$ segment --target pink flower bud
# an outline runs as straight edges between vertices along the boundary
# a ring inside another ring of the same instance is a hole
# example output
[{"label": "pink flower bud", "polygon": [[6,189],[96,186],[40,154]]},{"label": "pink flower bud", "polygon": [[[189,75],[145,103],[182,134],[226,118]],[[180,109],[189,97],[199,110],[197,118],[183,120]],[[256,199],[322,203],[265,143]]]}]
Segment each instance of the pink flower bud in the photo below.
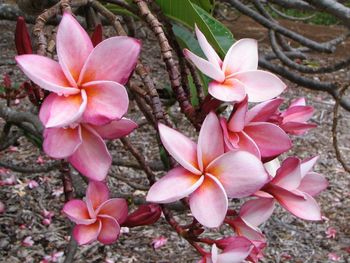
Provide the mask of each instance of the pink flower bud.
[{"label": "pink flower bud", "polygon": [[161,214],[161,209],[159,205],[153,204],[148,204],[146,205],[141,205],[137,210],[130,214],[128,216],[126,220],[122,226],[133,227],[153,224],[160,218]]},{"label": "pink flower bud", "polygon": [[33,241],[31,236],[27,236],[22,242],[22,245],[26,247],[30,247],[34,245],[34,241]]},{"label": "pink flower bud", "polygon": [[52,220],[48,218],[44,218],[42,221],[42,224],[48,226],[51,224]]},{"label": "pink flower bud", "polygon": [[162,236],[158,237],[154,239],[153,239],[152,243],[151,243],[154,249],[157,249],[165,245],[166,245],[166,244],[168,240],[168,239]]},{"label": "pink flower bud", "polygon": [[15,43],[18,55],[28,54],[32,54],[33,53],[32,48],[30,37],[27,29],[25,21],[23,17],[18,17],[16,26],[15,35]]},{"label": "pink flower bud", "polygon": [[39,186],[39,184],[34,180],[30,180],[28,183],[28,187],[31,189],[33,189]]},{"label": "pink flower bud", "polygon": [[95,29],[91,37],[91,40],[94,47],[98,45],[101,41],[102,42],[103,37],[102,26],[103,25],[99,24],[95,27]]},{"label": "pink flower bud", "polygon": [[5,207],[4,203],[0,201],[0,214],[4,213],[5,209]]},{"label": "pink flower bud", "polygon": [[36,163],[40,164],[44,164],[45,162],[45,161],[42,156],[39,156],[36,161]]}]

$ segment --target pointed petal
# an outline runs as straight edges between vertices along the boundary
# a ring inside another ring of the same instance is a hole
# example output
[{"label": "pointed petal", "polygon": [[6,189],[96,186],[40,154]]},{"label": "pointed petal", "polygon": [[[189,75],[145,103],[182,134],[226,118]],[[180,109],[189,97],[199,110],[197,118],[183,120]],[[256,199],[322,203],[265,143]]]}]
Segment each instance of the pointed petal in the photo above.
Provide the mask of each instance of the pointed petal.
[{"label": "pointed petal", "polygon": [[289,107],[300,106],[306,106],[306,99],[304,97],[300,97],[300,98],[295,99],[291,102]]},{"label": "pointed petal", "polygon": [[113,121],[105,125],[101,126],[93,126],[92,124],[93,129],[104,139],[109,139],[111,140],[120,138],[129,134],[135,129],[139,126],[132,120],[125,118],[121,118],[123,119]]},{"label": "pointed petal", "polygon": [[244,258],[245,260],[249,255],[252,249],[253,249],[253,245],[248,239],[244,239],[245,241],[237,243],[237,241],[231,245],[226,248],[222,253],[218,255],[218,262],[221,263],[239,263],[244,262]]},{"label": "pointed petal", "polygon": [[187,170],[182,167],[176,167],[168,172],[166,175],[159,179],[156,183],[152,185],[148,193],[146,198],[147,202],[162,203],[170,203],[188,196],[194,191],[203,183],[204,177],[193,174]]},{"label": "pointed petal", "polygon": [[321,212],[319,206],[313,197],[306,193],[296,192],[297,191],[291,192],[280,187],[270,185],[266,191],[273,195],[280,204],[287,210],[296,216],[303,219],[308,220],[321,220]]},{"label": "pointed petal", "polygon": [[308,158],[303,160],[300,165],[301,171],[301,177],[304,177],[307,173],[311,171],[313,167],[316,163],[319,158],[319,156],[313,156],[315,157]]},{"label": "pointed petal", "polygon": [[279,126],[286,132],[293,135],[302,135],[304,134],[311,129],[316,128],[317,126],[317,124],[311,123],[305,123],[293,122],[290,122],[282,124]]},{"label": "pointed petal", "polygon": [[281,128],[276,125],[271,123],[261,122],[255,122],[251,123],[244,128],[244,132],[255,142],[259,149],[262,158],[268,158],[275,157],[288,150],[293,146],[289,137]]},{"label": "pointed petal", "polygon": [[220,58],[213,48],[209,43],[202,32],[201,32],[197,26],[196,24],[195,26],[195,30],[199,45],[207,58],[209,62],[216,66],[219,69],[221,69],[221,66],[222,62]]},{"label": "pointed petal", "polygon": [[222,68],[226,75],[229,75],[234,73],[252,70],[257,70],[258,64],[258,52],[257,41],[253,39],[241,39],[235,42],[228,51],[225,57]]},{"label": "pointed petal", "polygon": [[225,148],[225,152],[234,150],[238,148],[238,146],[239,138],[238,133],[228,131],[227,122],[225,118],[221,117],[220,119],[220,123],[223,133]]},{"label": "pointed petal", "polygon": [[261,188],[266,183],[268,176],[261,161],[254,155],[245,151],[241,151],[239,150],[226,153],[215,160],[207,167],[206,172],[207,172],[215,176],[221,183],[225,189],[228,196],[234,198],[238,198],[251,195]]},{"label": "pointed petal", "polygon": [[246,123],[253,122],[265,122],[275,113],[276,113],[279,107],[282,103],[284,99],[278,98],[270,100],[258,104],[252,108],[247,112]]},{"label": "pointed petal", "polygon": [[64,205],[62,212],[72,221],[77,224],[86,225],[93,224],[96,220],[97,219],[92,219],[89,214],[86,203],[84,201],[75,199],[68,202]]},{"label": "pointed petal", "polygon": [[256,226],[258,226],[268,220],[268,219],[272,214],[274,210],[275,206],[275,203],[274,198],[260,198],[256,199],[253,199],[245,202],[241,207],[239,215],[243,219],[251,225]]},{"label": "pointed petal", "polygon": [[238,148],[241,150],[243,150],[248,152],[254,155],[259,159],[261,159],[261,154],[258,146],[252,138],[247,134],[243,131],[239,133],[237,133],[239,137]]},{"label": "pointed petal", "polygon": [[104,180],[110,167],[111,163],[111,157],[105,144],[101,137],[96,133],[93,129],[89,128],[85,125],[82,129],[82,138],[83,142],[74,153],[68,160],[75,168],[85,176],[93,180],[100,181]]},{"label": "pointed petal", "polygon": [[114,242],[118,239],[120,232],[120,226],[116,220],[112,217],[106,215],[102,215],[98,217],[101,221],[102,227],[97,239],[102,243],[105,244],[110,244]]},{"label": "pointed petal", "polygon": [[316,196],[317,195],[328,187],[329,184],[327,180],[320,174],[313,172],[308,172],[303,178],[298,188],[299,191],[304,192],[312,196]]},{"label": "pointed petal", "polygon": [[203,123],[199,134],[197,150],[197,156],[199,165],[201,171],[212,161],[216,158],[224,153],[224,144],[222,132],[218,118],[214,112],[210,112],[205,119]]},{"label": "pointed petal", "polygon": [[101,230],[102,223],[98,219],[95,223],[88,225],[76,225],[73,230],[73,236],[79,245],[82,245],[90,243],[96,240]]},{"label": "pointed petal", "polygon": [[292,122],[300,122],[302,123],[307,121],[312,117],[314,110],[314,108],[310,106],[296,106],[288,108],[284,113],[283,111],[281,115],[283,118],[283,123]]},{"label": "pointed petal", "polygon": [[80,145],[82,141],[80,126],[75,127],[77,128],[53,128],[45,129],[44,135],[43,150],[51,157],[61,159],[66,158],[73,154]]},{"label": "pointed petal", "polygon": [[215,98],[222,101],[227,102],[239,102],[243,100],[245,98],[246,94],[245,85],[241,82],[235,79],[230,78],[232,79],[227,79],[223,82],[221,82],[213,81],[209,83],[208,92]]},{"label": "pointed petal", "polygon": [[78,83],[81,84],[93,81],[113,81],[125,85],[136,65],[141,47],[140,41],[133,38],[122,36],[117,36],[106,39],[96,46],[89,56],[80,74]]},{"label": "pointed petal", "polygon": [[206,75],[212,79],[217,81],[220,82],[224,81],[225,77],[224,73],[221,70],[221,69],[217,67],[216,63],[214,64],[196,55],[187,49],[184,49],[184,55],[195,64],[195,65],[202,73]]},{"label": "pointed petal", "polygon": [[248,100],[247,95],[244,100],[239,103],[235,105],[233,114],[232,114],[228,123],[228,129],[231,131],[235,132],[239,132],[243,130],[245,125],[245,121],[246,115],[248,108]]},{"label": "pointed petal", "polygon": [[84,122],[90,123],[94,125],[104,125],[115,119],[121,119],[123,115],[127,112],[129,101],[127,92],[124,86],[118,83],[110,81],[97,81],[84,84],[83,87],[87,94],[88,99],[86,109],[84,113],[83,118]]},{"label": "pointed petal", "polygon": [[211,259],[212,263],[218,263],[218,259],[217,261],[218,255],[218,249],[215,243],[212,245],[211,254]]},{"label": "pointed petal", "polygon": [[78,80],[81,70],[90,53],[92,52],[93,48],[91,41],[88,35],[73,16],[67,13],[64,13],[61,21],[58,28],[56,40],[57,53],[59,62],[67,78],[72,83],[70,84],[74,86]]},{"label": "pointed petal", "polygon": [[270,176],[271,175],[273,177],[277,176],[276,175],[277,170],[280,168],[280,163],[278,158],[276,158],[268,162],[264,163],[264,166]]},{"label": "pointed petal", "polygon": [[46,57],[37,55],[22,55],[15,58],[18,65],[28,78],[43,89],[57,93],[66,95],[80,93],[79,89],[72,87],[70,83],[66,78],[62,70],[60,65],[55,61]]},{"label": "pointed petal", "polygon": [[277,185],[287,190],[293,190],[297,189],[300,184],[301,180],[300,160],[298,158],[294,157],[289,157],[282,162],[281,167],[277,170],[277,174],[276,175],[271,182],[271,184]]},{"label": "pointed petal", "polygon": [[73,95],[65,96],[59,96],[53,93],[50,94],[45,100],[40,110],[40,116],[42,121],[46,128],[57,127],[64,127],[77,121],[78,121],[83,114],[86,108],[87,104],[87,99],[85,91],[81,89],[81,93]]},{"label": "pointed petal", "polygon": [[107,200],[101,204],[96,212],[99,216],[102,215],[106,215],[110,216],[118,221],[119,224],[122,224],[125,220],[128,214],[128,206],[126,200],[121,198],[115,198]]},{"label": "pointed petal", "polygon": [[89,184],[86,191],[86,201],[89,212],[91,217],[93,217],[97,215],[97,210],[101,204],[102,204],[108,200],[109,196],[109,191],[107,185],[103,182],[93,181],[89,181]]},{"label": "pointed petal", "polygon": [[286,87],[286,85],[275,75],[266,71],[256,70],[254,71],[247,71],[238,73],[232,76],[234,78],[238,80],[244,84],[246,93],[248,94],[248,102],[260,102],[268,100],[278,96],[283,92]]},{"label": "pointed petal", "polygon": [[198,222],[207,227],[212,228],[220,226],[225,218],[228,206],[228,200],[226,195],[225,190],[219,181],[214,177],[210,175],[206,174],[204,181],[199,188],[190,195],[189,202],[191,211],[193,215],[198,221]]},{"label": "pointed petal", "polygon": [[242,219],[243,218],[237,217],[239,218],[234,219],[233,223],[229,224],[232,225],[233,225],[234,229],[237,234],[237,235],[245,237],[251,241],[259,241],[263,242],[266,240],[264,236],[259,228],[249,224],[249,223]]},{"label": "pointed petal", "polygon": [[197,151],[197,145],[191,140],[179,132],[162,124],[159,124],[158,127],[162,143],[171,156],[182,166],[189,171],[195,174],[201,175],[202,173],[198,170]]}]

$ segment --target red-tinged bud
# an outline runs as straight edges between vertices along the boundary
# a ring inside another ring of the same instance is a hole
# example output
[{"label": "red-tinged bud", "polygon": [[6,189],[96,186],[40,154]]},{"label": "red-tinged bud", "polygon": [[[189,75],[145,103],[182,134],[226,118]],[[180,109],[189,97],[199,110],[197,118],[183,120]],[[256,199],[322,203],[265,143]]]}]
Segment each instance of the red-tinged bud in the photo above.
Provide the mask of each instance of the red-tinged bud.
[{"label": "red-tinged bud", "polygon": [[98,45],[101,41],[102,42],[103,35],[102,26],[103,25],[99,24],[95,27],[95,29],[91,37],[91,40],[94,47]]},{"label": "red-tinged bud", "polygon": [[129,214],[126,220],[123,224],[123,226],[129,227],[133,227],[145,225],[149,225],[153,224],[160,218],[161,214],[161,209],[159,205],[153,204],[150,204],[146,205],[142,205],[135,211],[133,213]]},{"label": "red-tinged bud", "polygon": [[25,21],[23,17],[18,17],[17,22],[15,34],[15,43],[18,55],[28,54],[32,54],[33,53],[32,48],[30,37],[27,29]]},{"label": "red-tinged bud", "polygon": [[10,89],[12,87],[12,83],[9,75],[8,74],[4,74],[3,79],[3,85],[5,89]]}]

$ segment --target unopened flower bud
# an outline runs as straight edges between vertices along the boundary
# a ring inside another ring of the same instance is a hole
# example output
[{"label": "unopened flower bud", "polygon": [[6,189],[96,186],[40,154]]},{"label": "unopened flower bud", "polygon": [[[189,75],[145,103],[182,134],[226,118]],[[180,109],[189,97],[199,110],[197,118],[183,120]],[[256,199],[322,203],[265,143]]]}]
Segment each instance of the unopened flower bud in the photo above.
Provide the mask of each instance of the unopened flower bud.
[{"label": "unopened flower bud", "polygon": [[23,17],[18,17],[16,26],[15,35],[15,43],[18,55],[28,54],[32,54],[33,53],[32,48],[30,37],[26,25],[25,21]]},{"label": "unopened flower bud", "polygon": [[160,218],[161,214],[161,209],[159,205],[153,204],[149,204],[147,205],[141,205],[137,210],[130,214],[128,216],[126,220],[122,226],[133,227],[153,224]]}]

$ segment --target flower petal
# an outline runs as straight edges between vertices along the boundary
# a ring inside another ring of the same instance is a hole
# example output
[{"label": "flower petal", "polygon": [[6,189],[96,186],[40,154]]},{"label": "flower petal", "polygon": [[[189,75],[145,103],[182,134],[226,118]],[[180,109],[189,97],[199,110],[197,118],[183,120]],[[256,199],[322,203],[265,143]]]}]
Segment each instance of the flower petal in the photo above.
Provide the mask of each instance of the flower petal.
[{"label": "flower petal", "polygon": [[76,85],[82,68],[89,55],[93,51],[93,46],[89,37],[85,30],[84,30],[73,16],[68,13],[64,13],[61,21],[58,28],[56,40],[57,53],[59,62],[66,76],[70,81],[73,86]]},{"label": "flower petal", "polygon": [[266,71],[256,70],[251,71],[247,71],[238,73],[233,75],[232,77],[238,80],[244,84],[246,93],[248,94],[248,102],[260,102],[268,100],[276,97],[281,94],[286,87],[286,85],[275,75]]},{"label": "flower petal", "polygon": [[206,174],[203,182],[199,188],[190,195],[189,202],[191,211],[193,215],[198,221],[198,222],[207,227],[212,228],[220,226],[224,220],[227,212],[228,205],[228,201],[227,196],[223,187],[219,181],[214,177],[208,174]]},{"label": "flower petal", "polygon": [[245,98],[246,94],[245,85],[241,82],[235,79],[230,78],[232,79],[226,79],[225,81],[221,82],[213,81],[209,83],[208,92],[215,98],[222,101],[227,102],[237,102],[241,101]]},{"label": "flower petal", "polygon": [[82,142],[81,131],[80,125],[75,128],[53,128],[45,129],[44,136],[43,148],[46,154],[47,154],[51,157],[61,159],[66,158],[73,154]]},{"label": "flower petal", "polygon": [[136,65],[139,54],[141,49],[141,45],[139,40],[133,38],[122,36],[117,36],[106,39],[96,46],[89,56],[80,74],[78,83],[81,84],[93,81],[113,81],[123,85],[126,84],[130,76]]},{"label": "flower petal", "polygon": [[245,125],[245,121],[246,115],[248,108],[248,100],[247,95],[244,100],[239,103],[235,104],[234,111],[229,120],[228,125],[228,129],[231,131],[235,132],[239,132],[243,130]]},{"label": "flower petal", "polygon": [[245,237],[251,241],[259,241],[264,242],[266,239],[259,228],[255,226],[251,225],[240,217],[238,217],[229,225],[232,225],[234,229],[238,236],[242,236]]},{"label": "flower petal", "polygon": [[139,126],[132,120],[125,118],[121,118],[123,119],[113,121],[105,125],[101,126],[95,126],[91,125],[94,130],[104,139],[109,139],[111,140],[120,138],[129,134],[135,129]]},{"label": "flower petal", "polygon": [[319,156],[313,156],[315,157],[308,158],[303,160],[300,165],[301,171],[301,177],[304,177],[307,173],[311,171],[313,167],[316,163],[319,158]]},{"label": "flower petal", "polygon": [[236,241],[224,249],[223,253],[219,254],[217,258],[219,263],[239,263],[244,262],[244,258],[245,260],[249,255],[253,248],[253,245],[249,240],[242,237],[241,236],[241,240],[237,241],[239,237],[237,237]]},{"label": "flower petal", "polygon": [[79,120],[83,114],[86,108],[87,104],[87,99],[85,91],[81,89],[81,93],[73,95],[65,96],[59,96],[53,93],[52,93],[45,99],[40,111],[41,122],[42,121],[46,128],[57,127],[64,127],[75,122]]},{"label": "flower petal", "polygon": [[265,122],[275,113],[276,113],[279,107],[282,103],[284,99],[278,98],[274,99],[272,99],[258,104],[256,105],[247,112],[246,121],[246,123],[253,122]]},{"label": "flower petal", "polygon": [[246,201],[241,207],[240,210],[239,214],[242,219],[246,222],[247,222],[251,225],[256,226],[258,226],[268,220],[268,219],[272,214],[274,210],[275,206],[275,203],[274,198],[257,198],[259,199],[254,199]]},{"label": "flower petal", "polygon": [[212,79],[217,81],[220,82],[224,81],[225,77],[224,73],[222,72],[220,68],[218,68],[216,63],[212,63],[196,55],[187,49],[184,49],[184,55],[195,64],[195,65],[202,73],[206,75]]},{"label": "flower petal", "polygon": [[226,153],[215,160],[207,167],[206,172],[207,172],[215,176],[221,183],[225,189],[228,196],[234,198],[238,198],[251,195],[261,188],[266,183],[268,176],[261,161],[254,155],[245,151],[238,150]]},{"label": "flower petal", "polygon": [[316,196],[317,195],[321,192],[328,187],[329,184],[327,180],[320,174],[313,172],[308,172],[302,179],[300,184],[298,188],[299,191],[304,192],[312,196]]},{"label": "flower petal", "polygon": [[98,219],[95,223],[88,225],[83,225],[79,224],[74,227],[73,232],[73,236],[79,245],[82,245],[90,243],[96,240],[101,230],[102,223]]},{"label": "flower petal", "polygon": [[110,81],[95,81],[83,85],[83,89],[86,91],[88,99],[86,109],[84,113],[83,118],[84,122],[90,123],[96,125],[104,125],[115,119],[121,119],[123,115],[127,112],[129,101],[127,92],[124,86],[118,83]]},{"label": "flower petal", "polygon": [[302,123],[307,121],[312,117],[314,110],[314,108],[310,106],[295,106],[293,107],[289,107],[286,111],[282,112],[281,116],[283,117],[283,123],[292,122],[300,122]]},{"label": "flower petal", "polygon": [[197,156],[199,165],[201,171],[212,161],[216,158],[224,153],[224,143],[222,131],[220,125],[218,118],[214,112],[210,112],[205,119],[203,123],[199,134],[197,150]]},{"label": "flower petal", "polygon": [[102,215],[107,215],[112,217],[117,220],[119,224],[122,224],[125,220],[128,214],[128,206],[126,200],[121,198],[115,198],[107,200],[101,204],[96,212],[99,216]]},{"label": "flower petal", "polygon": [[204,177],[193,174],[187,170],[182,167],[176,167],[168,172],[166,175],[161,178],[154,184],[153,184],[148,192],[146,199],[148,202],[161,203],[170,203],[185,197],[192,193],[194,191],[203,183]]},{"label": "flower petal", "polygon": [[112,160],[107,148],[104,142],[100,136],[91,128],[86,125],[82,126],[82,138],[83,142],[74,153],[68,160],[75,168],[85,176],[93,180],[100,181],[104,180],[110,167]]},{"label": "flower petal", "polygon": [[68,202],[64,205],[62,212],[72,221],[77,224],[86,225],[92,224],[97,220],[95,219],[90,217],[86,203],[84,201],[75,199]]},{"label": "flower petal", "polygon": [[246,151],[250,153],[255,155],[258,159],[261,159],[261,154],[258,146],[251,137],[243,131],[239,133],[237,133],[239,137],[238,148],[241,150]]},{"label": "flower petal", "polygon": [[22,55],[20,56],[16,56],[16,61],[21,69],[29,79],[42,88],[59,94],[63,94],[67,95],[79,93],[79,89],[73,88],[69,81],[66,78],[62,70],[60,65],[55,61],[46,57],[37,55]]},{"label": "flower petal", "polygon": [[221,117],[220,119],[220,123],[223,133],[225,148],[225,152],[237,149],[238,147],[239,138],[238,133],[233,132],[229,132],[228,129],[227,125],[227,121],[225,118]]},{"label": "flower petal", "polygon": [[87,207],[89,211],[91,217],[97,216],[96,215],[97,209],[105,202],[108,200],[109,196],[109,191],[107,185],[103,182],[93,181],[89,181],[89,184],[86,191],[86,199]]},{"label": "flower petal", "polygon": [[189,171],[195,174],[201,175],[202,173],[198,170],[197,151],[197,145],[191,140],[179,132],[162,124],[159,124],[158,127],[162,143],[171,156],[182,166]]},{"label": "flower petal", "polygon": [[270,183],[276,185],[283,188],[287,190],[293,190],[297,189],[300,184],[301,180],[301,176],[300,161],[298,158],[294,157],[289,157],[283,161],[280,167],[277,171],[276,175]]},{"label": "flower petal", "polygon": [[286,132],[293,135],[302,135],[306,133],[309,130],[317,127],[317,124],[312,123],[308,123],[290,122],[286,122],[288,123],[281,124],[280,127]]},{"label": "flower petal", "polygon": [[253,39],[241,39],[235,42],[228,51],[225,57],[222,68],[226,75],[228,75],[239,72],[253,70],[257,70],[258,64],[258,52],[257,41]]},{"label": "flower petal", "polygon": [[106,215],[102,215],[98,217],[101,221],[102,227],[97,239],[102,243],[105,244],[110,244],[114,242],[118,239],[120,232],[120,226],[117,221],[117,220],[112,217]]},{"label": "flower petal", "polygon": [[289,137],[281,128],[276,125],[271,123],[261,122],[255,122],[251,123],[244,128],[244,132],[255,142],[259,149],[262,158],[270,158],[275,157],[288,150],[293,146]]}]

